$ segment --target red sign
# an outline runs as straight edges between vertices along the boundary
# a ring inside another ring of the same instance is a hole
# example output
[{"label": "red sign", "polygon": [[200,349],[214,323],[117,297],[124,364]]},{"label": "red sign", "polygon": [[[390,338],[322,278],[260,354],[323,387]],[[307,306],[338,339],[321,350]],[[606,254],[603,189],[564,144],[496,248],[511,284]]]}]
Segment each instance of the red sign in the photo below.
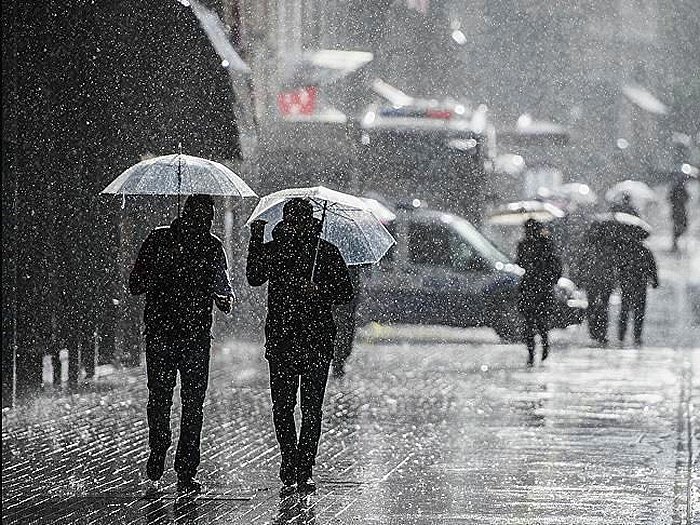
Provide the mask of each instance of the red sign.
[{"label": "red sign", "polygon": [[283,116],[304,115],[312,115],[315,111],[318,91],[316,86],[308,86],[285,92],[278,93],[277,99],[278,107],[280,112]]}]

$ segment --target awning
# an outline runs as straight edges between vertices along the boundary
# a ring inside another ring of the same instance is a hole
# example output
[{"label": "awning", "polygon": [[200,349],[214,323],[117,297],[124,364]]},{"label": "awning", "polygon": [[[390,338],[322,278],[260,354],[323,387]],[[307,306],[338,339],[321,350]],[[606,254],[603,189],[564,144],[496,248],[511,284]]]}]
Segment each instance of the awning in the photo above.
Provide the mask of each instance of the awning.
[{"label": "awning", "polygon": [[629,85],[623,86],[622,91],[625,97],[631,102],[642,109],[648,112],[659,115],[664,115],[668,113],[668,107],[651,93],[646,89],[640,86],[631,84]]}]

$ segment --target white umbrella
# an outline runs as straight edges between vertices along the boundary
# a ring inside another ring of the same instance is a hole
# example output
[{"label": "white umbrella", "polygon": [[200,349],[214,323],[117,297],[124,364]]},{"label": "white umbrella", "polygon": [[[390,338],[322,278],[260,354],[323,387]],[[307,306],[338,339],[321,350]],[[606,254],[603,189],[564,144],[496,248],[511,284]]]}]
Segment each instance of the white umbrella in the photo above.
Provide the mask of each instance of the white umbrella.
[{"label": "white umbrella", "polygon": [[335,245],[340,251],[347,265],[370,264],[378,262],[395,243],[394,239],[363,200],[355,196],[328,189],[322,186],[285,189],[266,196],[261,199],[246,224],[258,219],[265,220],[267,224],[265,235],[266,242],[271,240],[273,227],[282,220],[283,207],[286,202],[295,198],[308,199],[313,205],[315,214],[323,221],[322,226],[321,238]]},{"label": "white umbrella", "polygon": [[587,184],[573,182],[564,184],[558,188],[558,191],[566,197],[570,201],[579,204],[595,204],[597,201],[597,196]]},{"label": "white umbrella", "polygon": [[488,218],[488,223],[496,225],[516,225],[523,224],[529,219],[534,219],[543,222],[548,222],[555,219],[565,217],[565,212],[551,203],[536,201],[519,201],[506,204],[491,213]]},{"label": "white umbrella", "polygon": [[388,224],[396,219],[396,214],[386,206],[376,199],[368,197],[359,197],[366,206],[375,216],[382,224]]},{"label": "white umbrella", "polygon": [[652,227],[644,220],[634,215],[622,212],[609,212],[595,215],[596,223],[605,225],[609,234],[620,237],[629,236],[639,239],[646,239],[652,232]]},{"label": "white umbrella", "polygon": [[606,192],[605,197],[609,202],[616,202],[625,194],[629,195],[633,202],[638,205],[643,205],[657,199],[655,192],[644,182],[633,180],[626,180],[616,184]]},{"label": "white umbrella", "polygon": [[[237,175],[223,164],[203,158],[181,154],[173,154],[144,160],[124,171],[100,193],[107,194],[136,195],[178,195],[205,194],[214,196],[257,197],[256,193]],[[178,199],[178,216],[179,214],[179,197]]]}]

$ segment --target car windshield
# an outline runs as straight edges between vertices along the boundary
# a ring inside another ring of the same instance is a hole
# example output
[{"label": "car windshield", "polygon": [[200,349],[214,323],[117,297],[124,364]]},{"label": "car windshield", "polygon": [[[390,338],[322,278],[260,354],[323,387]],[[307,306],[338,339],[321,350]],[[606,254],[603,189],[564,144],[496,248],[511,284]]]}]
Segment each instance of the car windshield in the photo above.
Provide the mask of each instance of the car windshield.
[{"label": "car windshield", "polygon": [[493,264],[499,262],[505,264],[510,262],[509,258],[499,250],[487,239],[470,223],[466,220],[457,216],[441,214],[440,218],[442,222],[451,226],[455,232],[477,251],[482,258]]}]

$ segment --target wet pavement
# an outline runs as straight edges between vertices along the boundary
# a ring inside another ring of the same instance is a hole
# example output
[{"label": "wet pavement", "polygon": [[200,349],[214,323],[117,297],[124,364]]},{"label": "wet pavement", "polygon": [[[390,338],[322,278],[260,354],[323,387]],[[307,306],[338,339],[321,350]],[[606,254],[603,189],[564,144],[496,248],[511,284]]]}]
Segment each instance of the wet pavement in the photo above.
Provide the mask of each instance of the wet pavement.
[{"label": "wet pavement", "polygon": [[104,375],[75,394],[48,391],[32,403],[2,413],[2,523],[132,523],[455,524],[688,524],[700,521],[700,481],[698,457],[700,430],[700,323],[693,323],[689,286],[700,272],[698,239],[689,240],[690,249],[684,256],[660,255],[662,288],[652,292],[644,347],[591,348],[583,326],[555,333],[551,359],[527,369],[523,346],[501,344],[488,329],[461,330],[432,327],[365,327],[360,334],[344,380],[330,380],[326,401],[323,433],[315,476],[320,488],[314,496],[279,498],[277,475],[279,456],[271,422],[266,370],[259,343],[232,342],[216,348],[205,412],[200,477],[206,488],[198,498],[176,498],[172,449],[159,493],[149,494],[143,478],[147,454],[146,389],[143,369],[127,369]]}]

